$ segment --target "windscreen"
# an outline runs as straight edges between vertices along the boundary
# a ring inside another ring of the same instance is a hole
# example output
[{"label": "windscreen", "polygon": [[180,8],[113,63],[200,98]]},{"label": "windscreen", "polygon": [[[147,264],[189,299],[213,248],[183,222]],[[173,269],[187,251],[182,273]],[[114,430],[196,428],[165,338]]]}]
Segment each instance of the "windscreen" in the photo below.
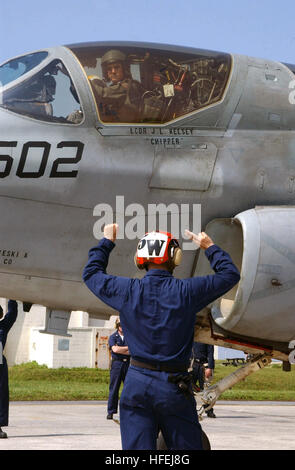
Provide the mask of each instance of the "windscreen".
[{"label": "windscreen", "polygon": [[69,46],[84,68],[94,95],[100,119],[103,123],[155,123],[162,124],[190,114],[201,109],[217,103],[223,99],[231,68],[231,58],[229,54],[215,53],[186,53],[137,47],[110,47],[93,45]]},{"label": "windscreen", "polygon": [[[67,69],[61,60],[55,59],[50,62],[45,63],[43,68],[38,67],[34,74],[34,68],[41,63],[44,58],[44,53],[37,53],[15,60],[3,65],[0,69],[0,75],[6,82],[0,91],[0,106],[6,109],[25,116],[45,121],[69,124],[78,124],[82,122],[83,118],[83,113],[78,95],[73,83],[70,75]],[[15,71],[14,76],[12,72],[7,73],[10,68]],[[23,75],[23,80],[19,80]]]},{"label": "windscreen", "polygon": [[15,80],[28,72],[38,65],[48,56],[48,52],[36,52],[38,53],[33,53],[20,57],[11,60],[7,62],[0,66],[0,86],[3,86]]}]

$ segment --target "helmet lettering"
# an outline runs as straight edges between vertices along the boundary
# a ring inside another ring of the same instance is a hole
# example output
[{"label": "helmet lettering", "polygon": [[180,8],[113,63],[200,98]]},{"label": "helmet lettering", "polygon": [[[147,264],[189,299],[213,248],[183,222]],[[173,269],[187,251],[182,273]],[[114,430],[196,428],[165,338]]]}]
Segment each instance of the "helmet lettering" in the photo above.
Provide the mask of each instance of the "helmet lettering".
[{"label": "helmet lettering", "polygon": [[140,241],[138,245],[138,250],[139,250],[143,249],[146,244],[146,240],[144,239],[140,240]]},{"label": "helmet lettering", "polygon": [[148,246],[148,250],[149,256],[154,256],[154,252],[155,252],[155,256],[159,256],[161,250],[163,245],[165,242],[165,240],[147,240]]}]

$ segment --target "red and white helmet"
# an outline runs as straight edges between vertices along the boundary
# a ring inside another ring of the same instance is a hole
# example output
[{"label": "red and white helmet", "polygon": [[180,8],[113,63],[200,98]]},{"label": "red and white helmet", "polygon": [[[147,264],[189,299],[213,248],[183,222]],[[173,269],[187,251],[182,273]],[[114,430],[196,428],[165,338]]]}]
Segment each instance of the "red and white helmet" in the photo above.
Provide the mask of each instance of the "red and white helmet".
[{"label": "red and white helmet", "polygon": [[140,269],[144,269],[148,263],[162,264],[170,262],[172,268],[179,265],[181,261],[182,252],[181,251],[178,240],[171,235],[171,233],[159,231],[157,232],[154,231],[146,234],[139,242],[137,247],[137,251],[135,255],[135,264]]}]

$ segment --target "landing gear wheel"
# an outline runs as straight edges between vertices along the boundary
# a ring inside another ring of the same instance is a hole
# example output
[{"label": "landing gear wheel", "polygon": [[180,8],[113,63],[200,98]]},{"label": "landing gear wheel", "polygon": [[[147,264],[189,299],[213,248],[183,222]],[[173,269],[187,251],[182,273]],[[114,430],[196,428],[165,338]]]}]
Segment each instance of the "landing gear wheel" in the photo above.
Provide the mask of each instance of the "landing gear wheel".
[{"label": "landing gear wheel", "polygon": [[[167,447],[163,436],[161,431],[160,431],[158,436],[157,443],[157,450],[167,450]],[[211,450],[211,447],[210,442],[205,432],[202,429],[202,440],[203,450]]]},{"label": "landing gear wheel", "polygon": [[202,429],[202,440],[203,450],[211,450],[211,447],[209,439],[205,432]]}]

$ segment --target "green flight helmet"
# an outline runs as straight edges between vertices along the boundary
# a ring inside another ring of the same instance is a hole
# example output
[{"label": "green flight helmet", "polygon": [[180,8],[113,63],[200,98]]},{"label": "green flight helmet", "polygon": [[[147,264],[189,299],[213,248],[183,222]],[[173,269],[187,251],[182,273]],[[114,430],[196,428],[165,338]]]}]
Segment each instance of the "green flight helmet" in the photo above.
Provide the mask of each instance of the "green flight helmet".
[{"label": "green flight helmet", "polygon": [[126,78],[130,78],[131,74],[130,73],[130,68],[128,63],[127,62],[127,58],[125,54],[119,50],[112,49],[107,52],[102,56],[101,61],[102,70],[104,79],[107,80],[107,71],[106,66],[111,63],[118,62],[122,63],[125,75]]},{"label": "green flight helmet", "polygon": [[109,50],[109,51],[105,53],[102,57],[101,62],[102,66],[106,64],[107,64],[120,61],[121,62],[125,62],[126,60],[126,55],[122,52],[118,50]]}]

